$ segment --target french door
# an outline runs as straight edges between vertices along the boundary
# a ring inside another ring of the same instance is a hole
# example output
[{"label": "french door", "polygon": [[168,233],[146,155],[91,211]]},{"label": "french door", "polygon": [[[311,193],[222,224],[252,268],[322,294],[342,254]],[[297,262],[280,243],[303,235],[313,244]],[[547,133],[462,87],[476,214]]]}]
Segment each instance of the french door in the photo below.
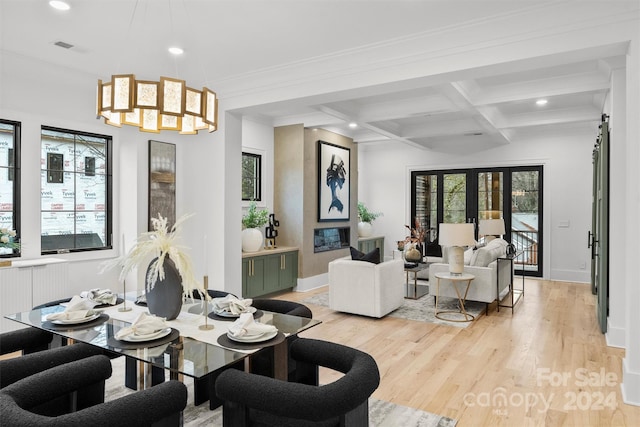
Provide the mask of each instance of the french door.
[{"label": "french door", "polygon": [[411,217],[418,220],[428,231],[425,244],[427,256],[440,256],[441,252],[437,237],[438,223],[478,223],[483,219],[504,218],[506,234],[504,238],[524,253],[514,264],[516,270],[520,270],[520,274],[542,277],[542,188],[543,170],[541,165],[522,167],[492,168],[434,171],[413,171],[412,176]]}]

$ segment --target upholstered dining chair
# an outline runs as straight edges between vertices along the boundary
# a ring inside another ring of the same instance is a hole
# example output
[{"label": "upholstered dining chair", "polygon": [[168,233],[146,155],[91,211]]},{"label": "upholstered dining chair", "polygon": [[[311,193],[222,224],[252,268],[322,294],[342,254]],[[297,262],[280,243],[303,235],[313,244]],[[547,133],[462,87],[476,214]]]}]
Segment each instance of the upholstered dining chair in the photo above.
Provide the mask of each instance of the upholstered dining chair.
[{"label": "upholstered dining chair", "polygon": [[342,377],[332,383],[321,386],[317,386],[283,381],[238,370],[227,370],[220,374],[215,385],[216,394],[224,401],[223,410],[223,426],[247,426],[251,425],[270,426],[349,426],[368,427],[368,399],[378,386],[380,378],[376,361],[368,354],[347,346],[320,340],[299,338],[291,346],[291,356],[299,362],[329,368],[344,373]]},{"label": "upholstered dining chair", "polygon": [[[55,367],[96,355],[102,354],[100,348],[80,343],[72,345],[39,351],[8,359],[0,360],[0,389],[7,387],[23,379]],[[47,401],[33,410],[39,413],[54,416],[68,412],[72,408],[84,408],[103,401],[104,397],[104,383],[100,384],[89,384],[77,393],[62,394],[54,400]],[[38,329],[28,328],[1,334],[0,339],[3,354],[12,353],[22,349],[33,348],[34,343],[41,346],[50,341],[50,335],[46,333],[40,334]]]},{"label": "upholstered dining chair", "polygon": [[[300,303],[284,300],[261,298],[253,299],[252,306],[258,309],[283,314],[313,319],[312,311],[306,306]],[[274,377],[273,367],[274,365],[273,361],[274,355],[272,346],[258,352],[251,356],[251,372],[257,374]],[[317,385],[318,378],[317,373],[317,369],[305,369],[305,366],[298,368],[295,360],[290,357],[288,359],[288,380],[291,381]],[[298,338],[297,334],[287,337],[287,345],[289,349],[292,343]]]},{"label": "upholstered dining chair", "polygon": [[[131,394],[109,402],[104,402],[104,381],[111,376],[112,370],[110,359],[103,355],[97,355],[58,366],[27,377],[0,390],[0,409],[3,425],[20,426],[73,426],[77,425],[98,426],[180,426],[182,419],[182,413],[187,401],[187,390],[185,385],[177,381],[170,381],[151,388]],[[102,384],[102,402],[74,412],[52,417],[37,413],[34,408],[59,396],[77,391],[91,384]]]},{"label": "upholstered dining chair", "polygon": [[53,337],[51,333],[33,327],[29,327],[0,334],[0,354],[4,355],[20,351],[23,355],[45,350],[48,349]]}]

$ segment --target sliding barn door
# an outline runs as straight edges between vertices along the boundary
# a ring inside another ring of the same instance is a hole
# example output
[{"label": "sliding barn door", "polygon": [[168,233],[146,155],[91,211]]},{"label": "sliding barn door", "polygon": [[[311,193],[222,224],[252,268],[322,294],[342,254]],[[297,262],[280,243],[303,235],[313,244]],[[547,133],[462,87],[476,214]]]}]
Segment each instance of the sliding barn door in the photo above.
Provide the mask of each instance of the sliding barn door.
[{"label": "sliding barn door", "polygon": [[602,334],[607,332],[608,300],[609,234],[609,143],[608,116],[603,115],[600,131],[593,153],[593,185],[592,208],[592,229],[589,235],[589,244],[591,248],[591,278],[592,292],[597,295],[596,300],[596,314]]}]

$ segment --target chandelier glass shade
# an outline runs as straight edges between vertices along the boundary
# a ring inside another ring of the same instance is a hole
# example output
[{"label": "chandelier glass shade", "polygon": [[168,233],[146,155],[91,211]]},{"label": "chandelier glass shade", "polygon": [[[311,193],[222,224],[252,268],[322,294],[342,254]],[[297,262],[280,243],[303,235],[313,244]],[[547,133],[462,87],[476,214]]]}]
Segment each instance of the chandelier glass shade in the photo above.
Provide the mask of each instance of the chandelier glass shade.
[{"label": "chandelier glass shade", "polygon": [[124,124],[138,127],[140,131],[158,133],[162,130],[173,130],[183,134],[197,134],[199,130],[207,130],[213,133],[217,128],[217,94],[204,86],[201,90],[186,87],[186,81],[167,77],[160,77],[160,82],[141,80],[136,80],[133,74],[112,75],[111,81],[105,82],[98,80],[97,93],[97,117],[104,117],[106,124],[120,127]]}]

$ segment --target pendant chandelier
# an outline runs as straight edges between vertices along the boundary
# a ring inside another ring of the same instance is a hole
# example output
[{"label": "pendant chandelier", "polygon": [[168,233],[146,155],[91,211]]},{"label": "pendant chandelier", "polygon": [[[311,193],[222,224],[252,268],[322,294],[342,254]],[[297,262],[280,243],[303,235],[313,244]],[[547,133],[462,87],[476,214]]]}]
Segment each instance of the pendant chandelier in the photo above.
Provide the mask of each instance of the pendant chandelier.
[{"label": "pendant chandelier", "polygon": [[205,129],[213,133],[217,128],[217,94],[205,87],[200,91],[186,86],[186,81],[167,77],[160,77],[160,81],[136,80],[133,74],[112,75],[111,76],[111,81],[105,82],[98,80],[97,95],[97,117],[103,116],[106,124],[120,127],[124,124],[138,127],[140,131],[158,133],[162,130],[173,130],[183,134],[197,134],[199,130]]}]

